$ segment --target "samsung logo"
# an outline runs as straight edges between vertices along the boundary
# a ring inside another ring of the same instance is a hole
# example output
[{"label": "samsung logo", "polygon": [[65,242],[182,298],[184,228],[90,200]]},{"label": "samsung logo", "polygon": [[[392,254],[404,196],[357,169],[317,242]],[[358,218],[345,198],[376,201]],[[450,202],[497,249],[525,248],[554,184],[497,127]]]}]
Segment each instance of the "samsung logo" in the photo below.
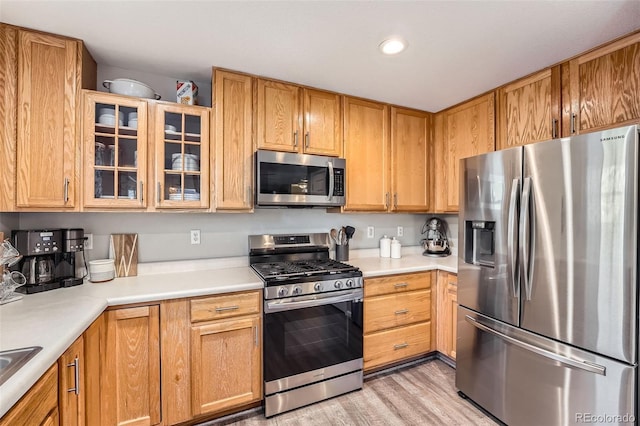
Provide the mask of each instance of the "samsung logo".
[{"label": "samsung logo", "polygon": [[618,139],[623,139],[626,137],[623,135],[617,135],[619,136],[614,136],[602,138],[600,140],[601,142],[617,140]]}]

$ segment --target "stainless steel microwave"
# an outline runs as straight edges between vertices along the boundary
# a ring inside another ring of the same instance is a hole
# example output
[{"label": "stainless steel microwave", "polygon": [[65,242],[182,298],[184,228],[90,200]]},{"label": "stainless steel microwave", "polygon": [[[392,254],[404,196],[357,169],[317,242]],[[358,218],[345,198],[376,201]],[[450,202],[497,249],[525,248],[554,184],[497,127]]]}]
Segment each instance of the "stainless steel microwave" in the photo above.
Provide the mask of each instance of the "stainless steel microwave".
[{"label": "stainless steel microwave", "polygon": [[307,207],[326,207],[341,206],[345,204],[345,159],[325,156],[257,150],[255,163],[256,171],[255,200],[256,206]]}]

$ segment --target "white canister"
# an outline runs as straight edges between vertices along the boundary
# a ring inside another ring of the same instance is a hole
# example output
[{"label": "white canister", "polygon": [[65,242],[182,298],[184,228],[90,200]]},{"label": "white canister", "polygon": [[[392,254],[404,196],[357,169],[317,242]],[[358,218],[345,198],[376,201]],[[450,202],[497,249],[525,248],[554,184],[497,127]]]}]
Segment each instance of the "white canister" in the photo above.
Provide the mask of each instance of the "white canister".
[{"label": "white canister", "polygon": [[390,254],[391,258],[397,258],[395,259],[401,258],[401,245],[399,241],[394,237],[393,238],[390,243]]},{"label": "white canister", "polygon": [[384,257],[389,258],[391,255],[391,241],[389,237],[385,235],[380,239],[380,257]]}]

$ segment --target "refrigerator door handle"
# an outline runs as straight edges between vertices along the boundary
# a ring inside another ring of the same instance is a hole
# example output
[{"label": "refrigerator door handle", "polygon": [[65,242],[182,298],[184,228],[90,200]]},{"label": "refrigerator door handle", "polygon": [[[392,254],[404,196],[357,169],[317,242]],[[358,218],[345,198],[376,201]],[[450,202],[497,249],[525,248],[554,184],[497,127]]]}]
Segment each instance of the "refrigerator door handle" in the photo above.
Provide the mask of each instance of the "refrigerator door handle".
[{"label": "refrigerator door handle", "polygon": [[518,195],[520,191],[520,179],[517,178],[513,179],[509,204],[508,219],[507,252],[507,262],[510,269],[509,275],[512,281],[513,298],[520,298],[519,286],[518,284],[519,280],[517,264],[517,240],[516,225],[518,221],[517,212]]},{"label": "refrigerator door handle", "polygon": [[509,336],[479,322],[475,319],[468,315],[465,315],[465,320],[477,328],[485,332],[492,334],[513,345],[560,363],[583,370],[593,373],[605,376],[606,374],[606,367],[596,364],[581,360],[570,358],[530,344]]},{"label": "refrigerator door handle", "polygon": [[531,177],[526,177],[524,180],[520,211],[519,248],[520,246],[520,271],[524,282],[525,296],[526,300],[531,300],[531,273],[532,269],[530,263],[530,252],[531,248],[530,244],[531,234],[530,211],[532,182]]}]

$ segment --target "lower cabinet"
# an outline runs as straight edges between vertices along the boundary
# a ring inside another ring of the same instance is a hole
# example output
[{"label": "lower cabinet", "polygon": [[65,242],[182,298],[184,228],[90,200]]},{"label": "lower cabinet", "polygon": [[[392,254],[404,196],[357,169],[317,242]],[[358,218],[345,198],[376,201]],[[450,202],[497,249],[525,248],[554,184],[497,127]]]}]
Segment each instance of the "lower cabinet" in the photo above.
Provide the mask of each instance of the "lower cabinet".
[{"label": "lower cabinet", "polygon": [[437,291],[438,295],[437,314],[438,322],[437,345],[437,350],[443,354],[454,360],[456,359],[456,340],[457,318],[457,275],[442,271],[437,271]]},{"label": "lower cabinet", "polygon": [[85,363],[84,350],[84,339],[81,335],[67,350],[58,360],[59,378],[59,403],[60,423],[66,426],[80,426],[85,425],[85,392],[83,380],[85,376],[84,363]]},{"label": "lower cabinet", "polygon": [[56,426],[60,424],[58,408],[58,364],[54,364],[33,386],[0,420],[0,426],[46,425],[49,426]]},{"label": "lower cabinet", "polygon": [[364,292],[364,367],[365,371],[406,360],[433,351],[434,330],[432,322],[434,307],[431,288],[433,272],[426,272],[365,279]]}]

